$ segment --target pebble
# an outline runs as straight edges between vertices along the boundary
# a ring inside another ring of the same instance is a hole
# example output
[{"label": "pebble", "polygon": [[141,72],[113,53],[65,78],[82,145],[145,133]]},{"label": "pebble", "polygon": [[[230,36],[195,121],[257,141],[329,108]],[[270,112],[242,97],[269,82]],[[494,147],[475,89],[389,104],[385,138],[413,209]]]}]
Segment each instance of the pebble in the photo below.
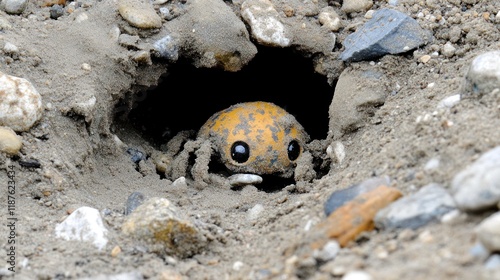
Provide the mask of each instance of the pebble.
[{"label": "pebble", "polygon": [[331,31],[338,31],[341,27],[342,26],[340,17],[339,16],[336,12],[331,6],[326,6],[328,7],[323,8],[320,13],[318,17],[320,23]]},{"label": "pebble", "polygon": [[5,42],[3,49],[3,51],[7,54],[11,56],[17,56],[19,53],[19,48],[17,46],[10,42]]},{"label": "pebble", "polygon": [[0,72],[0,126],[7,126],[11,128],[15,131],[27,131],[41,118],[43,111],[42,100],[40,95],[33,85],[28,80],[8,75]]},{"label": "pebble", "polygon": [[462,95],[467,96],[479,96],[490,93],[495,89],[500,88],[500,51],[491,51],[479,55],[473,59],[471,63],[465,78],[465,84]]},{"label": "pebble", "polygon": [[241,14],[243,18],[250,27],[252,36],[261,44],[269,46],[280,47],[287,47],[291,45],[292,41],[292,35],[279,18],[279,14],[269,0],[246,0],[241,7]]},{"label": "pebble", "polygon": [[442,52],[445,57],[449,58],[455,55],[456,49],[451,42],[447,42],[443,47]]},{"label": "pebble", "polygon": [[11,128],[7,127],[0,127],[0,151],[5,153],[9,155],[17,155],[19,152],[22,146],[22,140],[20,136],[16,135],[16,134]]},{"label": "pebble", "polygon": [[389,205],[389,206],[379,211],[375,217],[374,221],[377,228],[384,229],[407,228],[416,229],[434,221],[439,221],[444,214],[456,209],[454,202],[450,194],[443,187],[438,184],[430,184],[423,187],[416,193],[402,198]]},{"label": "pebble", "polygon": [[55,5],[53,5],[50,9],[50,18],[53,19],[57,19],[63,15],[64,15],[64,11],[63,7],[57,4]]},{"label": "pebble", "polygon": [[235,175],[231,175],[228,179],[231,186],[239,187],[240,186],[253,185],[262,183],[263,179],[261,176],[254,174],[233,174]]},{"label": "pebble", "polygon": [[162,25],[162,21],[160,17],[156,12],[154,8],[149,1],[133,0],[120,0],[118,3],[118,10],[121,16],[131,25],[138,28],[143,29],[160,28]]},{"label": "pebble", "polygon": [[451,192],[458,208],[464,211],[477,211],[495,207],[500,201],[500,145],[485,153],[478,159],[459,173],[454,176],[451,185]]},{"label": "pebble", "polygon": [[314,250],[313,254],[314,258],[322,262],[327,262],[333,260],[337,256],[340,251],[340,246],[338,242],[334,240],[330,240],[319,250]]},{"label": "pebble", "polygon": [[486,269],[490,269],[495,270],[500,268],[500,255],[498,254],[493,254],[487,259],[484,265],[484,266]]},{"label": "pebble", "polygon": [[157,52],[158,56],[169,60],[173,62],[177,61],[179,57],[179,44],[177,40],[171,35],[167,35],[162,38],[156,41],[153,45],[154,50]]},{"label": "pebble", "polygon": [[27,6],[28,2],[28,0],[4,0],[0,2],[0,9],[4,11],[9,14],[19,14],[23,13]]},{"label": "pebble", "polygon": [[371,0],[344,0],[342,4],[341,10],[346,13],[362,12],[365,11],[369,10],[373,5],[373,1]]},{"label": "pebble", "polygon": [[[409,51],[425,44],[431,40],[432,36],[431,32],[422,29],[416,20],[399,11],[390,9],[380,9],[374,13],[373,17],[355,32],[346,37],[344,44],[345,50],[341,53],[340,58],[344,61],[360,61],[373,59],[388,54],[397,54]],[[386,22],[382,26],[379,22]]]},{"label": "pebble", "polygon": [[345,146],[339,141],[335,141],[327,147],[326,152],[329,157],[333,160],[334,160],[340,164],[342,163],[345,158],[346,154],[345,150]]},{"label": "pebble", "polygon": [[256,204],[255,206],[248,210],[247,215],[248,220],[252,221],[258,219],[260,215],[264,210],[265,209],[263,205],[261,204]]},{"label": "pebble", "polygon": [[500,251],[500,212],[498,212],[485,219],[476,227],[475,232],[478,239],[485,248],[492,252],[496,252]]},{"label": "pebble", "polygon": [[182,211],[176,207],[168,200],[164,198],[157,198],[155,197],[147,200],[130,214],[122,226],[122,232],[127,235],[135,239],[146,243],[151,251],[155,252],[162,256],[175,255],[181,258],[189,257],[200,252],[207,244],[207,239],[195,225],[184,216]]},{"label": "pebble", "polygon": [[57,224],[55,231],[56,237],[65,239],[66,240],[73,240],[77,241],[90,242],[100,250],[104,248],[108,241],[106,236],[108,231],[104,226],[99,211],[94,208],[84,206],[79,208],[74,211],[61,223]]},{"label": "pebble", "polygon": [[350,201],[360,194],[368,192],[382,185],[388,186],[390,183],[390,178],[386,176],[382,177],[371,178],[364,181],[358,184],[352,185],[347,188],[335,191],[332,193],[325,203],[324,208],[325,215],[328,216],[334,211],[346,203]]},{"label": "pebble", "polygon": [[373,278],[371,275],[366,272],[362,271],[351,271],[347,273],[340,279],[345,280],[372,280]]},{"label": "pebble", "polygon": [[143,160],[146,160],[147,158],[144,152],[143,152],[136,148],[128,148],[126,151],[131,157],[132,162],[136,163],[136,164]]},{"label": "pebble", "polygon": [[125,208],[124,214],[127,215],[131,214],[131,213],[145,201],[145,195],[140,192],[133,192],[127,199],[126,203]]},{"label": "pebble", "polygon": [[456,105],[460,102],[461,98],[460,94],[456,94],[445,98],[438,103],[437,107],[438,109],[443,108],[451,108]]},{"label": "pebble", "polygon": [[424,55],[419,58],[419,59],[422,63],[426,64],[424,63],[430,62],[428,61],[432,58],[431,57],[430,55]]}]

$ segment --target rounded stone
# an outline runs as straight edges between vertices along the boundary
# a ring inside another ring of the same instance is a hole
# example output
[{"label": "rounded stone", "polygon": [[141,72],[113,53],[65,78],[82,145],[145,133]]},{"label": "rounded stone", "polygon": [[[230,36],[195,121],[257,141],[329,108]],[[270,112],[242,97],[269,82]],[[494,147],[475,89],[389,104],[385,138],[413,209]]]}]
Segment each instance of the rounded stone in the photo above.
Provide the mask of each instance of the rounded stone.
[{"label": "rounded stone", "polygon": [[161,17],[157,14],[153,7],[149,2],[145,2],[138,0],[121,0],[118,4],[118,10],[120,14],[129,24],[138,28],[143,29],[160,28],[162,25]]},{"label": "rounded stone", "polygon": [[11,128],[7,127],[0,127],[0,151],[5,153],[9,155],[17,155],[22,147],[22,143],[21,139]]},{"label": "rounded stone", "polygon": [[489,93],[496,89],[500,89],[500,51],[491,51],[479,55],[473,59],[467,73],[464,91],[464,95],[480,95]]}]

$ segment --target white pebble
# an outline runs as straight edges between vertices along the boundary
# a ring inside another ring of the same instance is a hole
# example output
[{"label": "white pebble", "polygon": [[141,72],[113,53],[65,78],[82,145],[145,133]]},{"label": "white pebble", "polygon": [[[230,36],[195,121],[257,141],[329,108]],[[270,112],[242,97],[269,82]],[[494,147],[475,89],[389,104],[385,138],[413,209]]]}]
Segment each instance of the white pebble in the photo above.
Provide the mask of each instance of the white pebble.
[{"label": "white pebble", "polygon": [[486,248],[491,252],[495,252],[500,250],[500,212],[497,212],[484,220],[476,227],[475,231],[478,238],[482,245]]},{"label": "white pebble", "polygon": [[9,42],[6,42],[3,48],[3,51],[8,54],[11,55],[20,53],[19,52],[19,50],[17,46]]},{"label": "white pebble", "polygon": [[461,98],[460,94],[456,94],[445,98],[438,103],[437,108],[451,108],[460,102]]},{"label": "white pebble", "polygon": [[104,226],[99,212],[98,210],[90,207],[81,207],[77,209],[62,222],[56,226],[55,231],[56,237],[68,240],[90,242],[100,250],[104,248],[108,241],[106,236],[107,234],[107,230]]},{"label": "white pebble", "polygon": [[247,215],[248,219],[251,220],[256,220],[264,210],[264,206],[261,204],[256,204],[255,206],[248,210]]},{"label": "white pebble", "polygon": [[362,271],[351,271],[344,275],[341,279],[344,280],[372,280],[373,278],[371,275],[366,272]]},{"label": "white pebble", "polygon": [[244,266],[244,263],[240,261],[236,261],[235,263],[234,261],[232,268],[234,271],[238,271],[242,269],[241,268]]},{"label": "white pebble", "polygon": [[230,185],[235,186],[240,186],[251,185],[260,184],[263,180],[261,176],[253,174],[233,174],[235,175],[231,175],[228,179]]},{"label": "white pebble", "polygon": [[489,94],[494,90],[500,88],[500,51],[490,51],[477,56],[473,59],[466,75],[466,81],[464,89],[464,95],[476,95]]},{"label": "white pebble", "polygon": [[337,31],[340,29],[341,25],[340,17],[339,16],[331,6],[326,6],[328,7],[323,8],[320,13],[318,17],[320,23],[327,28],[332,31]]},{"label": "white pebble", "polygon": [[40,95],[32,84],[28,80],[8,75],[0,72],[0,125],[9,127],[16,131],[26,131],[41,118],[43,111],[42,101]]},{"label": "white pebble", "polygon": [[451,44],[453,43],[448,42],[443,46],[443,50],[442,51],[444,56],[447,57],[451,57],[455,54],[456,50],[456,48]]}]

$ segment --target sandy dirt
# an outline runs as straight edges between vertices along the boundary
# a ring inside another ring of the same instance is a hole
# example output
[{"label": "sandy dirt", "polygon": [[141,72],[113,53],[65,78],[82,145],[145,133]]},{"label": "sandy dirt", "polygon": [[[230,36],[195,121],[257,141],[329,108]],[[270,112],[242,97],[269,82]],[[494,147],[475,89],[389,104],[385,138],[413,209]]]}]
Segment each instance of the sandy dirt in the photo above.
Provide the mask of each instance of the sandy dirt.
[{"label": "sandy dirt", "polygon": [[[339,14],[345,26],[336,33],[337,41],[331,54],[320,53],[325,46],[312,47],[302,42],[321,35],[305,31],[297,32],[299,46],[292,46],[311,61],[312,65],[334,85],[343,69],[380,71],[384,75],[379,84],[386,92],[383,103],[367,111],[356,126],[341,132],[332,123],[334,114],[330,113],[330,134],[322,142],[340,141],[344,146],[346,155],[342,162],[332,159],[317,179],[267,191],[251,186],[233,189],[224,184],[200,188],[187,177],[186,184],[173,184],[176,178],[169,178],[157,171],[157,159],[165,150],[168,139],[152,141],[122,115],[133,107],[139,93],[156,88],[169,71],[170,61],[151,56],[151,61],[138,59],[136,55],[143,50],[150,52],[152,43],[164,36],[165,29],[143,30],[131,27],[119,14],[116,1],[81,1],[75,10],[56,19],[50,19],[50,7],[42,7],[38,1],[30,1],[22,15],[10,15],[1,11],[0,50],[8,41],[20,49],[14,54],[3,51],[0,57],[0,71],[30,80],[42,96],[45,111],[40,121],[28,131],[19,133],[24,144],[18,157],[0,154],[0,182],[6,186],[8,166],[14,166],[16,186],[16,273],[10,273],[4,260],[0,266],[1,279],[110,279],[119,274],[128,273],[128,279],[340,279],[350,271],[361,270],[371,275],[372,279],[493,279],[500,271],[485,269],[484,259],[471,256],[470,251],[476,242],[473,228],[491,212],[468,214],[465,219],[451,224],[437,222],[414,230],[372,231],[364,233],[330,261],[308,265],[293,257],[293,248],[307,238],[314,225],[325,219],[323,205],[331,193],[375,176],[390,176],[392,186],[408,196],[429,183],[439,183],[449,189],[452,177],[489,149],[500,145],[499,95],[464,99],[452,108],[437,112],[437,105],[443,98],[461,93],[468,67],[475,56],[500,47],[499,20],[493,19],[500,10],[500,1],[451,0],[399,1],[395,8],[415,18],[422,27],[432,31],[435,40],[419,49],[398,55],[388,55],[372,61],[341,63],[336,59],[342,50],[342,40],[366,20],[364,12],[345,14],[337,1],[328,1]],[[129,195],[137,190],[147,197],[167,198],[188,218],[203,223],[211,234],[210,242],[200,253],[184,258],[155,253],[122,232],[125,204]],[[108,244],[100,251],[85,242],[63,240],[55,236],[55,226],[81,205],[99,209],[108,232]],[[281,1],[272,1],[279,11],[298,11],[288,22],[307,20],[307,24],[313,24],[319,8],[328,5],[327,1],[291,1],[288,6]],[[134,163],[126,149],[133,147],[148,155],[141,163]],[[2,232],[0,259],[6,259],[9,246],[4,225]],[[185,114],[198,115],[188,104],[176,104],[174,94],[164,110],[176,106],[185,107]],[[2,208],[0,217],[5,225],[7,191],[2,186]],[[118,42],[119,33],[138,37],[140,42]],[[238,17],[242,1],[225,1]],[[40,164],[39,168],[23,167],[20,162],[35,158]],[[449,56],[443,55],[443,46],[450,41],[457,50]],[[424,167],[434,157],[440,160],[439,168],[429,170]],[[374,1],[373,10],[391,6],[385,1]],[[265,209],[254,217],[249,214],[257,204]],[[416,122],[427,114],[433,116],[430,122]],[[313,155],[327,161],[326,150]],[[424,55],[432,56],[425,64],[420,58]],[[314,98],[313,94],[304,93],[300,98]],[[370,80],[358,87],[371,87]],[[95,97],[95,106],[85,105]],[[197,50],[189,49],[185,54],[193,55]],[[196,92],[181,93],[196,96]]]}]

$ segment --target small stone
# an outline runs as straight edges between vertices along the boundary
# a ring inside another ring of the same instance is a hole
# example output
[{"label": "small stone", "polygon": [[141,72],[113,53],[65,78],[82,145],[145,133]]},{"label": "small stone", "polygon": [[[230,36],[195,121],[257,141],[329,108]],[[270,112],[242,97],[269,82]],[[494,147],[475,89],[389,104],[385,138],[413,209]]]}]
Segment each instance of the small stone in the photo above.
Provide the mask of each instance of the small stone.
[{"label": "small stone", "polygon": [[231,186],[240,187],[238,186],[253,185],[262,183],[263,179],[261,176],[254,174],[233,174],[235,175],[231,175],[228,179]]},{"label": "small stone", "polygon": [[244,266],[244,263],[240,261],[236,261],[235,263],[234,261],[232,268],[234,271],[238,271],[242,269],[241,268]]},{"label": "small stone", "polygon": [[500,146],[499,146],[485,153],[478,159],[459,173],[455,175],[451,183],[451,192],[458,208],[464,211],[479,211],[494,207],[499,203],[500,199]]},{"label": "small stone", "polygon": [[264,206],[261,204],[256,204],[255,206],[248,210],[247,215],[248,220],[252,221],[257,219],[264,210]]},{"label": "small stone", "polygon": [[451,57],[455,54],[456,50],[456,49],[452,44],[451,42],[447,42],[443,47],[443,48],[442,52],[445,57]]},{"label": "small stone", "polygon": [[500,212],[497,212],[484,220],[476,227],[475,232],[480,243],[491,252],[496,252],[500,251]]},{"label": "small stone", "polygon": [[100,250],[104,248],[108,241],[106,237],[108,231],[104,226],[99,211],[93,208],[84,206],[77,209],[73,212],[61,223],[56,225],[55,231],[56,237],[71,240],[87,242],[91,242],[96,247]]},{"label": "small stone", "polygon": [[438,103],[437,108],[451,108],[460,102],[461,98],[460,94],[456,94],[445,98]]},{"label": "small stone", "polygon": [[[344,42],[345,50],[341,53],[340,58],[344,61],[360,61],[373,59],[388,54],[397,54],[405,52],[423,45],[427,43],[432,39],[432,35],[429,31],[422,29],[416,20],[403,13],[396,10],[388,9],[381,9],[376,11],[371,19],[353,33],[347,36]],[[379,24],[383,22],[386,24]]]},{"label": "small stone", "polygon": [[260,43],[264,45],[279,47],[289,47],[292,41],[291,38],[292,35],[285,25],[280,20],[279,14],[269,0],[246,0],[241,7],[241,14],[243,18],[250,27],[252,36]]},{"label": "small stone", "polygon": [[141,50],[134,54],[132,58],[135,62],[140,63],[138,64],[152,65],[152,61],[151,59],[150,52],[145,50]]},{"label": "small stone", "polygon": [[431,57],[430,55],[424,55],[422,56],[421,56],[419,60],[423,63],[426,64],[424,63],[430,62],[428,61],[432,58]]},{"label": "small stone", "polygon": [[362,271],[352,271],[347,273],[340,279],[343,280],[372,280],[373,278],[371,275],[366,272]]},{"label": "small stone", "polygon": [[144,152],[143,152],[136,148],[128,148],[126,152],[132,157],[130,157],[132,161],[132,162],[136,163],[136,164],[143,160],[146,160],[147,158]]},{"label": "small stone", "polygon": [[10,42],[6,42],[4,45],[3,50],[5,53],[11,56],[15,56],[19,54],[19,48],[15,45]]},{"label": "small stone", "polygon": [[342,4],[341,10],[346,13],[362,12],[365,11],[369,10],[373,5],[373,1],[371,0],[344,0]]},{"label": "small stone", "polygon": [[128,215],[130,214],[146,200],[145,195],[140,192],[133,192],[128,198],[126,203],[124,215]]},{"label": "small stone", "polygon": [[91,71],[91,66],[87,63],[83,63],[81,66],[82,70],[89,71]]},{"label": "small stone", "polygon": [[168,200],[164,198],[151,198],[138,207],[127,219],[122,226],[123,233],[137,240],[143,241],[148,246],[150,250],[163,256],[170,255],[175,255],[182,258],[190,257],[200,252],[207,244],[207,239],[197,227],[183,215],[183,213]]},{"label": "small stone", "polygon": [[7,127],[0,127],[0,151],[5,153],[9,155],[17,155],[21,149],[22,145],[21,137],[17,135],[16,134],[11,128]]},{"label": "small stone", "polygon": [[57,5],[53,5],[50,9],[50,18],[53,19],[57,19],[63,15],[64,15],[64,10],[62,6],[55,4]]},{"label": "small stone", "polygon": [[117,257],[122,251],[120,247],[121,246],[116,245],[118,246],[116,246],[112,249],[110,253],[111,257]]},{"label": "small stone", "polygon": [[177,61],[177,60],[179,56],[179,49],[178,45],[179,45],[178,41],[174,36],[170,35],[167,35],[155,42],[153,45],[154,50],[158,53],[158,56],[169,60],[173,62]]},{"label": "small stone", "polygon": [[19,14],[23,13],[27,6],[28,2],[28,0],[4,0],[0,2],[0,9],[5,11],[6,13],[11,14]]},{"label": "small stone", "polygon": [[338,31],[342,25],[341,26],[341,21],[339,16],[331,6],[326,6],[328,7],[323,8],[320,13],[318,17],[320,23],[327,28],[332,31]]},{"label": "small stone", "polygon": [[0,126],[7,126],[11,128],[15,131],[27,131],[41,118],[43,111],[42,101],[40,95],[32,84],[28,80],[8,75],[0,72]]},{"label": "small stone", "polygon": [[500,62],[500,51],[490,51],[477,56],[472,61],[465,78],[466,82],[463,91],[462,95],[467,96],[479,96],[490,93],[494,90],[500,88]]},{"label": "small stone", "polygon": [[133,0],[120,0],[118,4],[118,10],[121,16],[131,25],[138,28],[143,29],[159,28],[163,25],[160,17],[152,6],[149,1]]},{"label": "small stone", "polygon": [[406,228],[416,229],[425,225],[433,221],[438,221],[445,214],[455,209],[454,202],[452,198],[444,188],[437,184],[430,184],[423,187],[416,193],[402,198],[383,209],[379,211],[375,217],[374,221],[377,228],[385,229]]},{"label": "small stone", "polygon": [[343,144],[339,141],[335,141],[327,147],[326,152],[329,157],[333,160],[334,160],[340,164],[341,164],[344,159],[346,155],[345,152],[345,148]]},{"label": "small stone", "polygon": [[331,240],[326,243],[321,250],[315,250],[313,253],[314,258],[322,262],[327,262],[332,260],[336,257],[340,250],[340,247],[339,243],[334,240]]},{"label": "small stone", "polygon": [[493,254],[487,259],[484,265],[485,268],[488,269],[495,270],[500,268],[500,255],[498,254]]}]

